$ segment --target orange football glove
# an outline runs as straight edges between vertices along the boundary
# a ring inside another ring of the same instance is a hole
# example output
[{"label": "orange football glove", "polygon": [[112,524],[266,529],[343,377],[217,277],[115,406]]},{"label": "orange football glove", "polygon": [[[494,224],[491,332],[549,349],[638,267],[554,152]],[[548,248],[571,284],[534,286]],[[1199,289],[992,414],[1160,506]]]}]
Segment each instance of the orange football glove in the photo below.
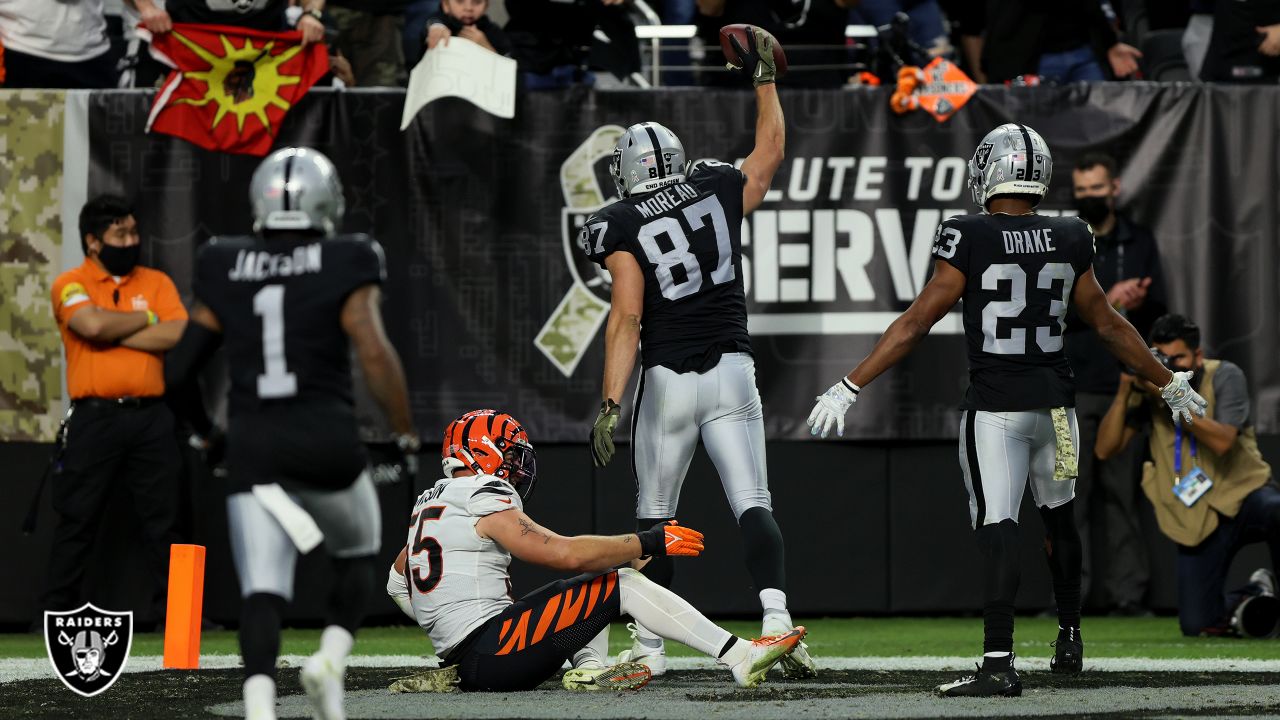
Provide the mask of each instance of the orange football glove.
[{"label": "orange football glove", "polygon": [[703,534],[690,528],[679,526],[677,521],[671,520],[664,523],[658,523],[648,530],[637,533],[645,556],[657,555],[694,557],[699,555],[704,550]]}]

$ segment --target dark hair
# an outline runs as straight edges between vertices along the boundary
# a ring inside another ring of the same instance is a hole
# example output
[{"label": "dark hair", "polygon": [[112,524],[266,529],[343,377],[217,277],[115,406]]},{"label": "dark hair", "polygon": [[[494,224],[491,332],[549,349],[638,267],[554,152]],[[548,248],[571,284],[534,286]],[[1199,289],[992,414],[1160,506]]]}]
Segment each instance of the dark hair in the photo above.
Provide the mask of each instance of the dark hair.
[{"label": "dark hair", "polygon": [[80,239],[83,253],[88,256],[87,241],[87,235],[93,235],[101,239],[109,228],[115,223],[123,220],[134,213],[128,201],[122,197],[108,194],[103,194],[90,199],[82,208],[79,218]]},{"label": "dark hair", "polygon": [[1201,332],[1198,326],[1184,315],[1171,313],[1162,316],[1153,323],[1150,333],[1150,341],[1154,344],[1163,344],[1182,339],[1192,351],[1200,348]]},{"label": "dark hair", "polygon": [[1107,171],[1109,179],[1113,180],[1117,178],[1118,174],[1117,164],[1115,160],[1111,155],[1104,152],[1096,151],[1092,151],[1086,153],[1078,158],[1073,168],[1077,171],[1084,171],[1099,166],[1103,167]]}]

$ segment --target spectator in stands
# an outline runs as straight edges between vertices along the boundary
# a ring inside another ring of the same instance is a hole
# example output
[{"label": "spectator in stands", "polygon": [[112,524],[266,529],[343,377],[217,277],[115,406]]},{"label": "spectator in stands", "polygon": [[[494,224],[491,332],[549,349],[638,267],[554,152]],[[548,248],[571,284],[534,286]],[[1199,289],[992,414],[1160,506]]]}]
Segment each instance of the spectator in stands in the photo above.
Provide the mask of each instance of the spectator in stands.
[{"label": "spectator in stands", "polygon": [[108,40],[103,0],[80,0],[76,2],[55,2],[51,0],[0,0],[0,45],[4,47],[5,88],[43,88],[94,89],[115,87],[117,75]]},{"label": "spectator in stands", "polygon": [[1191,77],[1199,78],[1212,35],[1213,28],[1214,0],[1190,0],[1190,16],[1182,38],[1182,47]]},{"label": "spectator in stands", "polygon": [[910,21],[908,33],[911,40],[927,52],[930,57],[952,57],[953,51],[947,32],[946,20],[937,0],[863,0],[859,2],[848,0],[845,4],[857,6],[852,12],[853,20],[878,27],[888,25],[899,12],[906,13]]},{"label": "spectator in stands", "polygon": [[[1120,368],[1095,332],[1074,313],[1069,311],[1064,344],[1076,381],[1076,410],[1079,426],[1080,454],[1076,509],[1077,523],[1085,543],[1082,597],[1088,596],[1090,580],[1097,580],[1117,614],[1141,614],[1149,576],[1149,562],[1139,522],[1135,477],[1138,471],[1136,450],[1120,453],[1106,461],[1097,459],[1093,452],[1099,425],[1110,406],[1120,380]],[[1072,174],[1075,201],[1080,216],[1092,226],[1096,237],[1093,271],[1111,303],[1145,337],[1155,319],[1166,313],[1166,292],[1157,244],[1151,232],[1116,210],[1121,187],[1114,158],[1097,152],[1081,155]],[[1091,574],[1090,526],[1101,528],[1106,547],[1098,549],[1103,575]]]},{"label": "spectator in stands", "polygon": [[1215,5],[1211,36],[1199,77],[1206,81],[1275,84],[1280,75],[1280,0],[1219,0]]},{"label": "spectator in stands", "polygon": [[470,41],[500,55],[507,56],[512,55],[512,45],[505,32],[486,16],[489,0],[441,0],[440,13],[429,19],[425,41],[428,50],[434,49],[441,41],[447,45],[449,37],[456,36]]},{"label": "spectator in stands", "polygon": [[52,287],[53,310],[65,346],[67,382],[71,403],[60,466],[52,478],[52,502],[57,517],[42,604],[45,610],[74,610],[84,602],[80,587],[109,497],[127,486],[148,548],[148,555],[154,575],[153,608],[163,618],[169,546],[179,540],[174,530],[179,459],[173,416],[163,401],[163,353],[175,345],[185,328],[187,313],[170,278],[160,271],[137,265],[141,248],[137,224],[128,203],[118,197],[102,196],[90,200],[81,211],[79,222],[84,263],[58,276]]},{"label": "spectator in stands", "polygon": [[401,37],[407,0],[329,0],[327,11],[338,32],[335,46],[350,63],[356,84],[360,86],[402,86],[407,78]]},{"label": "spectator in stands", "polygon": [[[242,27],[272,32],[288,30],[290,25],[286,20],[286,11],[292,0],[250,0],[247,10],[239,10],[236,4],[219,0],[167,0],[163,8],[156,5],[155,0],[129,0],[138,10],[144,25],[153,33],[169,32],[173,23],[201,23]],[[294,27],[302,34],[303,44],[325,41],[325,29],[322,19],[325,0],[299,0],[298,5],[303,9]]]},{"label": "spectator in stands", "polygon": [[1245,545],[1265,541],[1274,549],[1280,548],[1280,489],[1273,483],[1271,469],[1260,454],[1255,437],[1246,378],[1240,368],[1229,361],[1204,358],[1199,327],[1182,315],[1166,315],[1154,322],[1149,339],[1171,369],[1195,371],[1192,384],[1207,402],[1206,414],[1188,424],[1174,424],[1155,386],[1123,373],[1114,400],[1100,426],[1095,450],[1100,459],[1116,456],[1145,426],[1151,430],[1147,448],[1151,458],[1143,467],[1142,488],[1154,507],[1161,531],[1177,545],[1178,622],[1184,635],[1221,634],[1229,628],[1231,615],[1243,600],[1275,586],[1274,574],[1266,569],[1255,573],[1249,586],[1225,596],[1225,577],[1236,552]]},{"label": "spectator in stands", "polygon": [[406,67],[412,69],[421,60],[425,50],[423,39],[426,35],[427,26],[430,18],[438,14],[440,6],[440,0],[409,0],[405,11],[402,35],[402,43]]},{"label": "spectator in stands", "polygon": [[593,33],[598,27],[630,56],[631,49],[635,50],[635,63],[638,67],[638,48],[634,36],[634,27],[626,16],[622,0],[519,0],[506,5],[510,20],[504,28],[513,46],[512,57],[519,61],[523,87],[534,90],[594,83],[594,75],[586,70],[588,53],[593,42]]},{"label": "spectator in stands", "polygon": [[1136,48],[1119,41],[1115,31],[1097,0],[1044,0],[1037,2],[1022,0],[989,0],[985,9],[982,67],[990,82],[1002,83],[1021,76],[1038,75],[1041,81],[1060,84],[1080,81],[1091,82],[1107,80],[1100,60],[1104,59],[1116,78],[1128,77],[1138,70],[1138,60],[1142,55]]}]

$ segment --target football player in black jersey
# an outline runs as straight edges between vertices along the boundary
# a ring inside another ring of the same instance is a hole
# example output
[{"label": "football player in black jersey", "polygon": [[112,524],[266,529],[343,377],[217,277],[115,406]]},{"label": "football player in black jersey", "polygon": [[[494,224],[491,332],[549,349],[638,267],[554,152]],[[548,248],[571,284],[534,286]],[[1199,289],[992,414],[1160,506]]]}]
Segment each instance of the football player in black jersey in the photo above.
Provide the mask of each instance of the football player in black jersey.
[{"label": "football player in black jersey", "polygon": [[[620,414],[619,400],[633,371],[638,343],[643,367],[632,408],[632,461],[637,487],[637,526],[645,529],[675,516],[682,483],[700,438],[716,466],[745,543],[748,568],[760,596],[764,614],[762,636],[788,632],[794,627],[786,605],[783,538],[773,517],[765,463],[763,417],[748,333],[740,238],[742,218],[759,206],[784,155],[785,126],[777,94],[770,35],[754,28],[751,50],[742,52],[740,68],[753,79],[758,107],[754,148],[739,168],[709,160],[687,167],[685,151],[675,133],[652,121],[631,126],[618,141],[610,166],[620,198],[588,219],[578,239],[587,256],[610,272],[612,283],[611,310],[607,325],[602,405],[590,436],[595,464],[606,465],[614,454],[613,434]],[[637,624],[634,644],[621,660],[644,662],[656,676],[666,671],[663,639]],[[814,663],[802,646],[783,663],[785,675],[804,677],[815,674]],[[670,585],[674,569],[670,558],[654,557],[643,572],[664,587]]]},{"label": "football player in black jersey", "polygon": [[352,345],[373,396],[387,413],[400,453],[393,475],[412,475],[419,440],[413,425],[402,367],[383,330],[378,302],[385,273],[382,250],[374,239],[361,235],[337,235],[344,207],[342,186],[331,162],[315,150],[285,147],[263,160],[250,183],[255,235],[211,238],[197,253],[194,290],[198,302],[181,342],[166,359],[166,383],[171,390],[182,387],[222,341],[226,344],[230,381],[227,456],[230,484],[227,509],[232,550],[243,597],[240,638],[245,671],[244,696],[248,718],[275,718],[275,677],[282,611],[292,597],[295,559],[323,542],[335,565],[335,579],[319,652],[306,662],[300,676],[318,718],[343,718],[343,677],[354,634],[377,583],[375,559],[381,535],[379,506],[354,414],[349,353]]},{"label": "football player in black jersey", "polygon": [[890,325],[867,358],[820,397],[808,419],[812,432],[826,437],[833,424],[843,436],[844,416],[862,387],[899,362],[961,298],[968,348],[970,385],[964,399],[959,458],[970,501],[970,514],[984,565],[984,659],[977,673],[937,688],[945,696],[1020,695],[1022,686],[1013,665],[1014,600],[1019,580],[1017,514],[1027,480],[1048,532],[1045,545],[1057,602],[1060,629],[1051,666],[1055,672],[1077,673],[1082,667],[1083,645],[1080,635],[1081,541],[1072,516],[1078,445],[1072,373],[1063,349],[1063,324],[1071,304],[1116,357],[1158,386],[1176,418],[1204,414],[1204,400],[1189,387],[1190,373],[1172,373],[1155,359],[1132,326],[1110,306],[1092,271],[1093,239],[1091,228],[1080,218],[1038,216],[1034,210],[1050,184],[1052,161],[1047,143],[1028,126],[1009,123],[996,128],[983,139],[969,163],[969,185],[983,213],[946,219],[939,227],[933,250],[936,260],[933,275],[912,305]]}]

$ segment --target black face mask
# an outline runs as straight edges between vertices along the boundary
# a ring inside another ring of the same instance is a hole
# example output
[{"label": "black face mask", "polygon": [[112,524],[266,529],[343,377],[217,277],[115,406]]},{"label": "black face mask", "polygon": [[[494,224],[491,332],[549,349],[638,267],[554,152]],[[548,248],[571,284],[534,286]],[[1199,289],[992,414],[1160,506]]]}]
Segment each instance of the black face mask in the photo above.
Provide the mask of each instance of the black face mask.
[{"label": "black face mask", "polygon": [[117,277],[129,274],[136,266],[140,258],[141,245],[137,244],[126,247],[119,247],[103,243],[98,256],[105,269],[112,275]]},{"label": "black face mask", "polygon": [[1109,202],[1110,198],[1102,196],[1092,196],[1075,198],[1075,204],[1080,217],[1092,225],[1099,224],[1109,216],[1112,210]]}]

